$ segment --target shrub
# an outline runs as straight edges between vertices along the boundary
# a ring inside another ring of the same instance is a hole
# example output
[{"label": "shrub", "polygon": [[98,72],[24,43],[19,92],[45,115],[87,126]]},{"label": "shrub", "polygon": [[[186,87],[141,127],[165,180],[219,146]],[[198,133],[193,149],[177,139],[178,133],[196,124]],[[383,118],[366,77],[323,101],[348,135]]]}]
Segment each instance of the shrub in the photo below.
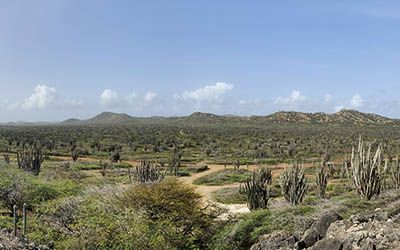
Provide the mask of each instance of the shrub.
[{"label": "shrub", "polygon": [[31,175],[22,171],[9,167],[0,169],[0,203],[11,211],[14,204],[18,206],[17,207],[21,208],[24,202],[31,208],[34,206],[39,204],[44,201],[56,198],[59,194],[55,188],[49,184],[43,182]]}]

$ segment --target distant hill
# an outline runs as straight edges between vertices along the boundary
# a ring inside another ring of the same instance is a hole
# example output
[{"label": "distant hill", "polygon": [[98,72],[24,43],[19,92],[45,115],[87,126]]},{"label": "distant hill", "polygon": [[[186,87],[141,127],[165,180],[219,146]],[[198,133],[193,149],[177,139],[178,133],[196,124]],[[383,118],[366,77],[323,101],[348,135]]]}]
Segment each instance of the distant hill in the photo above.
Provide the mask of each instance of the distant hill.
[{"label": "distant hill", "polygon": [[126,123],[132,121],[133,121],[134,118],[124,113],[116,113],[108,112],[104,112],[94,117],[87,120],[84,120],[84,123],[97,124],[111,124]]},{"label": "distant hill", "polygon": [[307,123],[330,124],[352,124],[359,125],[368,124],[372,125],[373,124],[378,125],[394,123],[400,121],[373,114],[368,113],[364,113],[354,110],[345,109],[333,114],[328,114],[320,112],[316,113],[289,112],[278,112],[271,115],[265,117],[267,121],[275,123]]},{"label": "distant hill", "polygon": [[71,124],[77,124],[81,122],[81,120],[75,118],[71,118],[66,120],[60,123],[63,124],[68,125]]},{"label": "distant hill", "polygon": [[[319,112],[315,113],[291,112],[285,112],[283,111],[264,116],[246,116],[224,115],[218,115],[210,113],[196,112],[188,116],[172,117],[164,117],[160,116],[148,117],[133,117],[127,114],[123,113],[104,112],[96,116],[89,119],[83,120],[72,118],[59,123],[61,125],[110,124],[148,124],[187,125],[216,125],[220,126],[231,125],[236,125],[263,126],[269,124],[316,124],[337,126],[338,125],[395,125],[400,127],[400,120],[389,118],[374,114],[364,113],[354,110],[345,109],[335,113],[331,114]],[[8,123],[7,125],[38,125],[55,124],[53,123],[21,123]]]}]

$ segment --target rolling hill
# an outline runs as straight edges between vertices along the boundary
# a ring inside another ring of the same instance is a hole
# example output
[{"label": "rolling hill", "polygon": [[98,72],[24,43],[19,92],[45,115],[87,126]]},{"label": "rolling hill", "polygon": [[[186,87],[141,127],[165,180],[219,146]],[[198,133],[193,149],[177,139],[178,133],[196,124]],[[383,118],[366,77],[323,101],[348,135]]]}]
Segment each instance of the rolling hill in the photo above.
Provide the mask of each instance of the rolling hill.
[{"label": "rolling hill", "polygon": [[280,124],[304,124],[341,125],[345,124],[350,125],[400,125],[400,120],[393,119],[370,113],[364,113],[354,110],[345,109],[336,113],[330,114],[320,112],[314,113],[292,112],[277,112],[270,115],[262,116],[243,116],[219,115],[208,113],[196,112],[188,116],[172,117],[133,117],[124,113],[120,113],[104,112],[90,119],[82,120],[72,118],[59,123],[64,125],[107,124],[119,124],[142,123],[158,123],[174,125],[175,124],[200,125],[225,125],[223,124],[236,125],[244,124],[251,125]]}]

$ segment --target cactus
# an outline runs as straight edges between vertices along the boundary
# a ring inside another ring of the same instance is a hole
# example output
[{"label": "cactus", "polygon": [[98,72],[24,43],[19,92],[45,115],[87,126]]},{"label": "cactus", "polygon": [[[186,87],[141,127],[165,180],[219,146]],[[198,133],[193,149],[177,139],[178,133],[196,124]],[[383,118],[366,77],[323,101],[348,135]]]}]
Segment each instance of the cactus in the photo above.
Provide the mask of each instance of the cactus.
[{"label": "cactus", "polygon": [[270,169],[266,168],[260,168],[253,172],[251,179],[247,180],[244,186],[240,185],[240,193],[246,194],[247,198],[247,205],[250,210],[257,209],[263,209],[267,208],[268,203],[270,196],[268,186],[272,181],[272,173]]},{"label": "cactus", "polygon": [[316,170],[316,177],[317,191],[320,198],[325,198],[325,196],[328,180],[328,172],[327,168],[326,163],[327,162],[323,161],[320,168]]},{"label": "cactus", "polygon": [[24,144],[23,144],[21,149],[17,152],[17,160],[19,168],[33,173],[33,174],[38,175],[40,171],[41,165],[44,161],[45,157],[42,151],[42,147],[37,143],[35,142],[32,146],[28,146],[28,147]]},{"label": "cactus", "polygon": [[153,164],[146,160],[142,160],[140,165],[136,167],[136,178],[138,182],[143,183],[148,183],[157,182],[163,180],[166,174],[166,172],[162,173],[161,172],[159,168],[158,168]]},{"label": "cactus", "polygon": [[116,163],[121,162],[121,153],[119,151],[115,151],[113,152],[112,152],[110,156],[110,160],[112,163]]},{"label": "cactus", "polygon": [[398,155],[395,160],[390,166],[390,171],[389,169],[390,174],[390,178],[395,189],[400,189],[400,165],[398,157]]},{"label": "cactus", "polygon": [[234,170],[239,170],[241,164],[239,159],[238,158],[234,164]]},{"label": "cactus", "polygon": [[5,162],[7,164],[11,163],[10,162],[9,148],[7,148],[6,147],[5,152],[3,152],[4,163]]},{"label": "cactus", "polygon": [[73,161],[76,162],[78,159],[80,154],[80,150],[74,145],[73,147],[72,145],[71,152],[71,156]]},{"label": "cactus", "polygon": [[175,144],[174,143],[172,154],[170,158],[169,165],[169,170],[172,174],[176,176],[179,174],[179,170],[181,163],[182,152],[181,151],[179,147]]},{"label": "cactus", "polygon": [[308,186],[305,176],[304,172],[304,168],[297,165],[293,166],[285,169],[280,177],[280,184],[282,191],[282,193],[287,201],[294,205],[300,204],[303,200],[307,190]]},{"label": "cactus", "polygon": [[380,145],[378,146],[374,155],[371,154],[372,146],[370,143],[366,149],[361,137],[360,136],[357,150],[356,152],[353,146],[351,158],[351,168],[353,180],[354,185],[358,193],[365,199],[370,200],[371,198],[380,194],[382,177],[381,171],[382,159],[382,146]]},{"label": "cactus", "polygon": [[101,161],[100,160],[99,164],[102,168],[101,170],[101,174],[104,179],[106,176],[106,169],[110,167],[110,164],[109,164],[105,162],[104,163]]}]

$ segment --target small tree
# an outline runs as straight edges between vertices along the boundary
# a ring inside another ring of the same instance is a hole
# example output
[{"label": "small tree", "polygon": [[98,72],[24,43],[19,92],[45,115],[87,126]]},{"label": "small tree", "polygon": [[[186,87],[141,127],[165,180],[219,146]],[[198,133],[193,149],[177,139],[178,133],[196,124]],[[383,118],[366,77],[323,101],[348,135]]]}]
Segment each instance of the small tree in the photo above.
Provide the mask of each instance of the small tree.
[{"label": "small tree", "polygon": [[308,186],[305,176],[304,172],[304,168],[298,165],[294,165],[285,169],[280,177],[280,184],[282,191],[282,193],[287,201],[294,205],[300,204],[303,200],[307,190]]},{"label": "small tree", "polygon": [[353,182],[356,189],[359,194],[365,199],[370,200],[374,196],[379,196],[381,189],[381,183],[382,177],[381,173],[382,157],[382,146],[380,145],[378,146],[374,155],[371,154],[372,146],[370,143],[366,148],[360,136],[357,150],[356,152],[353,146],[351,158],[351,169],[353,178]]},{"label": "small tree", "polygon": [[253,172],[251,179],[247,180],[244,186],[240,185],[240,192],[246,194],[247,200],[247,205],[250,210],[257,209],[263,209],[267,208],[268,202],[270,198],[270,194],[269,191],[268,186],[272,181],[272,173],[270,169],[266,168],[260,168]]},{"label": "small tree", "polygon": [[33,174],[38,175],[40,171],[41,165],[46,157],[42,151],[42,147],[36,142],[31,145],[32,146],[26,146],[24,143],[22,146],[17,152],[17,160],[19,168],[33,173]]}]

